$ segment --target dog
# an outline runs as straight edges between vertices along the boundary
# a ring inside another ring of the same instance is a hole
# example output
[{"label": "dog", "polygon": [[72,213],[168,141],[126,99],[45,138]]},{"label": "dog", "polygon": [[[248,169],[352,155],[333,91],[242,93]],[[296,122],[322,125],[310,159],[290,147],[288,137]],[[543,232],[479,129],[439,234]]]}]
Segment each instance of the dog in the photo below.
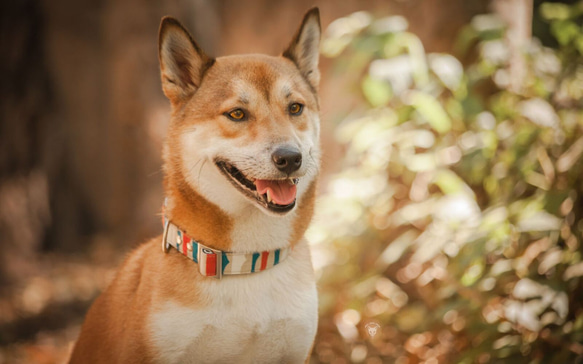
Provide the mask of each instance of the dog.
[{"label": "dog", "polygon": [[171,103],[171,117],[163,150],[166,201],[163,211],[163,235],[136,248],[128,257],[109,286],[96,300],[88,312],[69,363],[308,363],[317,329],[317,292],[309,248],[303,236],[313,215],[317,178],[320,168],[318,66],[321,29],[318,8],[308,10],[290,44],[280,56],[252,54],[212,58],[206,55],[183,26],[170,16],[162,19],[159,32],[159,57],[163,92]]}]

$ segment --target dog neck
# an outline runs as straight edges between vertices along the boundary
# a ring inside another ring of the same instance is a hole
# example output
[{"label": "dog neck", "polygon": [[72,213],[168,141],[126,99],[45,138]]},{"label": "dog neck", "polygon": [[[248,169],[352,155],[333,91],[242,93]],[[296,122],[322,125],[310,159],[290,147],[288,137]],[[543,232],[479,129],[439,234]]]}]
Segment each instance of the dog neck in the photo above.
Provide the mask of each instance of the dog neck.
[{"label": "dog neck", "polygon": [[283,216],[273,216],[267,214],[251,204],[236,215],[228,213],[206,199],[191,187],[183,183],[176,183],[183,177],[177,176],[168,176],[165,181],[166,193],[168,200],[165,212],[167,217],[175,224],[188,233],[191,237],[212,248],[225,251],[240,252],[266,251],[293,246],[301,239],[312,217],[315,191],[315,181],[310,183],[294,210]]}]

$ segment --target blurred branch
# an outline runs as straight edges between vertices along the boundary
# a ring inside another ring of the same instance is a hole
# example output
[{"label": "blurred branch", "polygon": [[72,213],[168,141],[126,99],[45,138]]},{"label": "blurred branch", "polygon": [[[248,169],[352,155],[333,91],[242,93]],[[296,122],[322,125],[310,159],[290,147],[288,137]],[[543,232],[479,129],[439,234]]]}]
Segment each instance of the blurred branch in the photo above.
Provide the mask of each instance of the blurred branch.
[{"label": "blurred branch", "polygon": [[510,84],[509,89],[514,92],[519,93],[523,92],[523,86],[526,73],[525,51],[530,42],[532,35],[533,0],[493,0],[492,7],[495,13],[507,24],[508,28],[505,35],[508,48],[510,53],[509,64]]}]

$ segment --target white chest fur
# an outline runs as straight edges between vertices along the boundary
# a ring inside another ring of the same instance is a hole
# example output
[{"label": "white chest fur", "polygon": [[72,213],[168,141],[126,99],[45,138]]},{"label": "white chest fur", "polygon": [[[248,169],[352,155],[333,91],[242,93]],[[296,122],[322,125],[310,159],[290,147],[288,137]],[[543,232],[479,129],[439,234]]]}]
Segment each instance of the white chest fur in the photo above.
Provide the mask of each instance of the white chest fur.
[{"label": "white chest fur", "polygon": [[244,276],[231,276],[219,281],[211,279],[206,280],[196,289],[204,304],[201,308],[183,306],[171,301],[156,309],[150,317],[150,336],[160,363],[304,363],[315,336],[317,325],[317,294],[308,250],[304,243],[297,246],[289,257],[277,266],[262,272]]}]

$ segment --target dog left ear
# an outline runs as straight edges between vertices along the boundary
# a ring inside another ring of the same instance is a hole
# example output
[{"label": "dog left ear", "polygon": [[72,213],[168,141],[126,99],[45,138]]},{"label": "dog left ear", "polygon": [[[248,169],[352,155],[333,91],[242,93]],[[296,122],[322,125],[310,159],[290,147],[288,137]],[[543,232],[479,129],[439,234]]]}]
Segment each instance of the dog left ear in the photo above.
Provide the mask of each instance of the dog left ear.
[{"label": "dog left ear", "polygon": [[164,17],[161,23],[159,33],[159,55],[162,83],[164,93],[170,100],[174,104],[182,101],[196,92],[200,85],[204,74],[207,69],[213,65],[215,59],[209,58],[193,39],[190,34],[176,19],[169,17]]},{"label": "dog left ear", "polygon": [[300,26],[287,49],[283,52],[283,56],[292,60],[297,66],[302,74],[313,87],[317,88],[319,83],[320,75],[318,68],[319,52],[319,48],[321,32],[319,9],[315,6],[306,13]]}]

